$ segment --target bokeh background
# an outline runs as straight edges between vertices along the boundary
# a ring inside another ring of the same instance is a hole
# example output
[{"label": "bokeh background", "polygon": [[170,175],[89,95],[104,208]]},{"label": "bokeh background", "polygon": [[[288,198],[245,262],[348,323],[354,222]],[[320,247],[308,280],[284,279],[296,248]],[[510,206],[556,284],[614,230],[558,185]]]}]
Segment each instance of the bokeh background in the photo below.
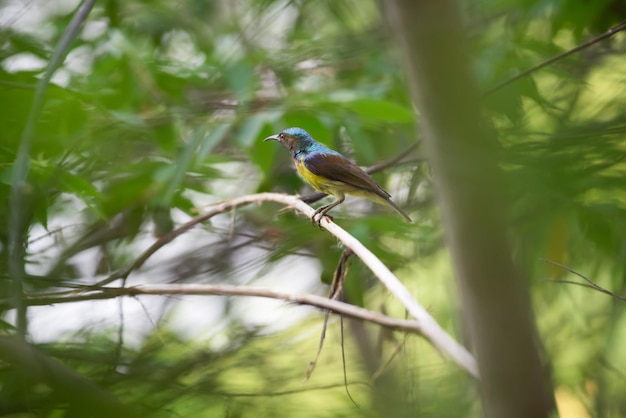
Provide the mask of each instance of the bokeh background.
[{"label": "bokeh background", "polygon": [[[157,239],[217,202],[265,190],[305,195],[312,192],[297,176],[286,150],[262,139],[293,125],[303,127],[317,139],[366,167],[403,157],[374,177],[415,220],[410,225],[388,209],[351,197],[333,212],[336,221],[380,257],[449,332],[464,340],[458,292],[436,202],[432,171],[418,143],[420,120],[411,103],[401,53],[375,0],[290,1],[260,0],[105,0],[97,2],[47,91],[28,158],[29,174],[20,209],[24,219],[25,264],[24,293],[40,300],[95,283],[124,268]],[[623,300],[589,288],[582,279],[541,259],[563,263],[618,295],[626,295],[626,35],[618,33],[505,86],[499,84],[516,74],[599,35],[626,18],[623,1],[547,0],[474,0],[461,3],[468,54],[484,101],[479,104],[498,137],[498,160],[506,187],[508,231],[514,258],[527,277],[544,356],[559,412],[564,417],[626,417],[626,326]],[[205,296],[142,297],[28,306],[25,325],[28,339],[41,355],[59,362],[145,417],[375,417],[379,416],[472,417],[482,415],[476,383],[421,338],[354,321],[344,321],[344,340],[338,316],[331,316],[326,344],[313,376],[303,383],[308,362],[314,358],[324,316],[319,310],[260,298]],[[162,248],[140,269],[110,285],[164,284],[237,284],[324,295],[344,249],[335,238],[275,203],[246,206],[211,219]],[[15,289],[9,269],[9,211],[14,165],[37,83],[80,1],[8,0],[0,2],[0,290],[1,334],[16,334]],[[0,361],[0,415],[12,417],[100,416],[22,369],[5,356]],[[346,301],[398,317],[406,317],[403,308],[358,260],[353,260],[345,283]],[[341,344],[346,351],[346,377],[357,409],[344,389]]]}]

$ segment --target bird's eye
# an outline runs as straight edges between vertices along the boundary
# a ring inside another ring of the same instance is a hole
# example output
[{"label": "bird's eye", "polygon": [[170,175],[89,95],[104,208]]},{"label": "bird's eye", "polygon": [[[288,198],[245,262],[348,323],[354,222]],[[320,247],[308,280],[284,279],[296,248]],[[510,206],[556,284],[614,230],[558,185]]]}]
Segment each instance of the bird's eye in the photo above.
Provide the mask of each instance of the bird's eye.
[{"label": "bird's eye", "polygon": [[284,139],[285,135],[282,133],[280,133],[278,137],[280,138],[278,139]]}]

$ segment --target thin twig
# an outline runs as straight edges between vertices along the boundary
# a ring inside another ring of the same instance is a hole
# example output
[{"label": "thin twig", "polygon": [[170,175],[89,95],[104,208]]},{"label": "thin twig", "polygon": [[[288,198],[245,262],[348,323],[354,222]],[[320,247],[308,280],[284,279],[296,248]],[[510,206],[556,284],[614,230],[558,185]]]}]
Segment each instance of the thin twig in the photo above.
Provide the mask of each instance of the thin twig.
[{"label": "thin twig", "polygon": [[327,325],[329,320],[331,309],[326,309],[325,311],[323,324],[317,351],[314,360],[310,361],[305,374],[305,382],[310,378],[314,371],[318,360],[322,350],[326,335]]},{"label": "thin twig", "polygon": [[525,70],[512,77],[501,82],[484,92],[485,97],[521,78],[526,76],[540,69],[588,47],[605,39],[609,38],[626,29],[626,21],[624,21],[619,24],[608,29],[605,33],[579,45],[569,50],[555,56],[543,62]]},{"label": "thin twig", "polygon": [[119,297],[118,301],[118,311],[119,325],[117,329],[117,341],[114,348],[113,353],[112,360],[109,366],[109,374],[107,378],[112,380],[115,376],[118,368],[121,362],[122,353],[124,345],[125,322],[124,309],[124,299]]},{"label": "thin twig", "polygon": [[[251,392],[226,392],[212,391],[212,394],[221,396],[230,397],[270,397],[290,395],[306,392],[309,393],[316,390],[325,390],[338,388],[341,384],[337,383],[335,384],[331,384],[311,387],[311,386],[275,392],[257,392],[259,391]],[[369,382],[353,382],[353,384],[357,384],[366,386],[370,387]]]},{"label": "thin twig", "polygon": [[[346,249],[343,253],[337,268],[334,273],[330,288],[329,299],[333,300],[337,300],[341,294],[345,277],[347,274],[346,262],[353,253],[350,249]],[[325,314],[317,352],[313,361],[309,362],[305,377],[306,382],[311,376],[315,368],[323,347],[330,315],[330,310],[326,310]]]},{"label": "thin twig", "polygon": [[212,210],[193,218],[181,226],[162,236],[140,255],[130,266],[123,270],[115,272],[105,279],[95,284],[95,287],[103,286],[119,279],[124,279],[128,277],[132,271],[139,269],[151,256],[161,248],[195,226],[206,221],[214,216],[243,205],[251,203],[264,201],[258,198],[259,195],[249,195],[221,203],[214,206]]},{"label": "thin twig", "polygon": [[[338,299],[343,300],[343,285],[349,270],[350,265],[348,261],[353,254],[352,250],[348,248],[343,252],[336,270],[335,271],[331,285],[330,294],[329,298],[333,300]],[[344,316],[340,312],[340,341],[344,382],[344,386],[347,396],[356,407],[360,409],[360,405],[355,401],[350,392],[348,384],[347,373],[345,350],[344,325]],[[325,337],[330,310],[327,310],[326,313],[317,353],[314,361],[310,363],[307,372],[307,380],[313,371],[320,355]]]},{"label": "thin twig", "polygon": [[340,313],[340,326],[341,348],[342,364],[343,368],[344,386],[346,392],[348,397],[354,405],[358,408],[360,408],[360,406],[354,399],[351,394],[349,390],[347,375],[346,358],[345,354],[344,339],[345,341],[344,334],[344,316]]},{"label": "thin twig", "polygon": [[10,201],[10,210],[8,220],[9,244],[9,269],[13,284],[13,289],[14,304],[17,312],[16,321],[18,334],[25,336],[27,327],[26,306],[23,301],[24,257],[24,248],[25,214],[31,210],[24,205],[28,177],[30,152],[38,119],[43,108],[46,92],[52,76],[63,62],[83,23],[86,19],[95,3],[95,0],[85,0],[77,10],[56,47],[44,73],[37,83],[34,94],[33,102],[22,134],[16,160],[13,166]]},{"label": "thin twig", "polygon": [[573,282],[561,280],[552,280],[550,281],[563,283],[574,284],[592,288],[600,292],[604,293],[622,301],[626,301],[626,297],[617,294],[597,284],[587,277],[580,273],[567,266],[557,262],[542,258],[540,258],[541,261],[557,266],[585,280],[589,284],[584,284]]},{"label": "thin twig", "polygon": [[586,283],[577,282],[572,280],[556,279],[546,279],[545,282],[554,283],[569,284],[573,285],[587,288],[594,289],[594,287]]},{"label": "thin twig", "polygon": [[405,347],[408,335],[405,334],[401,342],[397,344],[393,351],[385,363],[378,368],[373,374],[371,378],[372,383],[376,381],[388,368],[404,347]]},{"label": "thin twig", "polygon": [[[384,170],[397,164],[413,151],[418,148],[421,143],[422,142],[418,140],[410,145],[405,150],[400,153],[395,157],[387,161],[382,162],[378,164],[371,166],[364,170],[369,174],[373,174]],[[416,160],[416,162],[424,160]]]},{"label": "thin twig", "polygon": [[[343,253],[335,275],[334,286],[331,287],[332,291],[332,298],[344,301],[344,294],[343,290],[345,281],[351,265],[348,261],[353,254],[352,250],[348,248]],[[361,406],[355,401],[350,392],[348,384],[346,359],[345,352],[345,347],[344,316],[340,314],[340,341],[344,382],[344,387],[348,397],[357,408]]]}]

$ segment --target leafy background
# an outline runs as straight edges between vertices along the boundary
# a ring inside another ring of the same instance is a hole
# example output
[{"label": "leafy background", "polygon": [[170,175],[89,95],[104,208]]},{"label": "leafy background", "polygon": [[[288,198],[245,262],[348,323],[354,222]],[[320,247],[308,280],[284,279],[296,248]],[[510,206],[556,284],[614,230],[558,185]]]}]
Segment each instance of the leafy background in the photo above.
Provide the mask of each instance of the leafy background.
[{"label": "leafy background", "polygon": [[[28,187],[23,191],[27,249],[25,291],[33,296],[65,291],[79,284],[92,284],[125,267],[158,237],[197,214],[198,207],[248,193],[271,191],[306,194],[311,191],[297,178],[285,149],[260,140],[289,126],[302,126],[318,139],[367,167],[394,158],[418,141],[419,115],[415,118],[399,53],[375,2],[350,0],[330,1],[119,1],[98,1],[49,90],[30,153]],[[533,303],[560,414],[567,417],[617,417],[626,415],[624,302],[591,289],[553,281],[579,279],[539,258],[564,263],[618,294],[626,294],[625,104],[626,40],[622,32],[494,91],[499,82],[606,31],[626,16],[622,1],[590,2],[582,0],[486,0],[463,3],[464,26],[476,78],[485,95],[485,112],[497,132],[510,209],[507,214],[515,258],[530,279]],[[90,379],[122,402],[154,416],[476,416],[482,410],[474,383],[421,339],[350,321],[344,324],[349,389],[361,408],[353,406],[343,387],[339,321],[331,321],[328,339],[316,372],[306,384],[301,379],[316,349],[323,316],[312,309],[253,299],[207,297],[141,298],[107,302],[94,301],[29,308],[29,336],[38,349]],[[180,237],[128,278],[127,283],[228,283],[324,294],[343,250],[334,238],[274,204],[246,207],[218,217]],[[442,326],[462,337],[457,294],[431,184],[433,174],[419,148],[375,177],[415,219],[409,226],[389,210],[351,199],[335,211],[335,220],[377,254],[431,310]],[[0,290],[3,333],[14,334],[13,288],[8,270],[8,213],[13,165],[38,81],[78,2],[1,1],[0,98],[0,220]],[[49,388],[7,363],[0,367],[0,412],[6,416],[82,416]],[[403,317],[404,311],[356,260],[348,273],[346,298],[351,302]],[[371,376],[393,356],[378,380]]]}]

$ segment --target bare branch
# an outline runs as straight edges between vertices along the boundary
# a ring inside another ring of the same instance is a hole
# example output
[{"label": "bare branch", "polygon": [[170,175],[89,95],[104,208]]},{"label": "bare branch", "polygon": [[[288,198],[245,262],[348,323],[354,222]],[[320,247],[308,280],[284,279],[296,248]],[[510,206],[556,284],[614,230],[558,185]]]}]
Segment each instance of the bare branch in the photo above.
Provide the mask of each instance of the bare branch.
[{"label": "bare branch", "polygon": [[379,377],[385,373],[393,361],[400,353],[404,348],[406,344],[407,339],[407,335],[405,334],[401,342],[397,344],[393,351],[385,363],[380,366],[373,374],[370,381],[375,382]]},{"label": "bare branch", "polygon": [[493,87],[484,92],[484,95],[489,95],[521,78],[522,78],[534,72],[566,57],[603,40],[609,38],[626,29],[626,21],[624,21],[619,24],[609,29],[603,34],[596,37],[571,49],[544,61],[543,62],[525,70],[510,78],[501,82]]},{"label": "bare branch", "polygon": [[[478,371],[476,361],[469,351],[453,339],[415,299],[406,288],[384,264],[368,249],[350,234],[334,223],[328,217],[324,217],[319,224],[354,252],[374,274],[403,305],[412,316],[419,321],[421,333],[436,349],[445,354],[474,377],[478,377]],[[295,196],[273,193],[261,193],[235,198],[212,206],[211,210],[204,214],[194,218],[168,234],[160,238],[145,251],[124,271],[116,273],[92,287],[94,292],[111,290],[100,286],[121,278],[126,278],[133,271],[139,268],[145,261],[162,247],[196,225],[216,215],[230,210],[235,207],[249,204],[270,201],[281,203],[311,218],[315,210]],[[107,299],[107,294],[101,292],[95,294],[91,297],[83,295],[72,296],[86,300],[99,296]],[[132,288],[136,291],[141,288]]]},{"label": "bare branch", "polygon": [[[343,288],[343,284],[349,268],[346,264],[353,253],[350,249],[346,249],[342,254],[338,265],[334,273],[330,288],[329,299],[336,300],[342,295]],[[305,376],[305,381],[309,379],[315,368],[323,347],[330,315],[330,311],[326,310],[325,314],[317,352],[313,361],[310,362]],[[341,321],[342,334],[343,332],[343,321]],[[343,348],[343,337],[341,341]],[[345,362],[344,364],[344,370],[345,368]]]},{"label": "bare branch", "polygon": [[132,287],[103,287],[97,290],[93,290],[89,287],[85,288],[84,293],[77,295],[75,290],[67,292],[63,295],[57,294],[50,297],[44,295],[27,297],[25,301],[29,306],[75,302],[79,301],[112,299],[125,296],[152,295],[166,296],[181,295],[211,295],[234,296],[248,296],[261,297],[281,300],[291,303],[313,306],[367,321],[389,328],[423,334],[423,328],[419,321],[411,320],[397,319],[347,303],[311,294],[291,294],[278,292],[267,289],[244,286],[226,285],[172,284],[164,285],[143,285]]},{"label": "bare branch", "polygon": [[626,297],[622,296],[611,291],[597,284],[587,277],[580,273],[567,266],[557,262],[542,258],[540,258],[541,261],[557,266],[585,280],[589,284],[580,283],[564,280],[549,280],[552,282],[564,283],[577,285],[591,288],[600,292],[611,296],[617,299],[622,301],[626,301]]}]

